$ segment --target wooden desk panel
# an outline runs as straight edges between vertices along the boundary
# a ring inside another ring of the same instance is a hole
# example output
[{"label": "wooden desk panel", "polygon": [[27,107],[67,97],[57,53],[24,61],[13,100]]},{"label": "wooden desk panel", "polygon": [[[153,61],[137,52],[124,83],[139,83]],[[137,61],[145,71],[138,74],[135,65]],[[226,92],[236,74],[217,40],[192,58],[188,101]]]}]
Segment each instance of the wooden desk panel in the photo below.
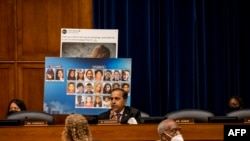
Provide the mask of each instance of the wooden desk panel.
[{"label": "wooden desk panel", "polygon": [[183,138],[184,136],[185,141],[219,141],[223,141],[224,139],[224,125],[222,124],[187,124],[181,124],[182,132]]},{"label": "wooden desk panel", "polygon": [[[127,141],[152,141],[158,139],[157,130],[157,124],[142,124],[138,125],[105,125],[107,126],[99,125],[90,125],[90,127],[94,141],[116,141],[120,140]],[[63,125],[57,125],[53,126],[38,126],[28,127],[24,126],[10,127],[0,127],[0,141],[18,141],[16,140],[23,141],[61,141],[61,134],[63,129]],[[223,132],[224,128],[223,124],[181,124],[182,131],[185,141],[223,141]]]}]

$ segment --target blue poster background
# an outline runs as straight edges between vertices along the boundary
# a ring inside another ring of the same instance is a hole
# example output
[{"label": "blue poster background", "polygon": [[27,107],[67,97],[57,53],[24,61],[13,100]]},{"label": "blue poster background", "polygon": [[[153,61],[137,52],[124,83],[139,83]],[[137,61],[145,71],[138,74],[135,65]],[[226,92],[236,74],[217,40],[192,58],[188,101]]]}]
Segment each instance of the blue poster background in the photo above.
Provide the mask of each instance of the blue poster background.
[{"label": "blue poster background", "polygon": [[[90,58],[79,58],[59,57],[45,57],[45,70],[44,93],[44,106],[43,111],[52,114],[67,114],[76,113],[88,115],[97,115],[103,112],[108,110],[110,108],[98,107],[87,108],[85,107],[79,108],[75,106],[76,104],[76,94],[70,94],[72,95],[67,94],[67,85],[69,81],[67,78],[68,74],[67,74],[69,69],[93,69],[93,70],[97,69],[108,70],[106,69],[113,70],[130,70],[130,78],[129,83],[131,86],[131,58],[110,58],[104,59]],[[57,80],[54,78],[51,80],[47,80],[46,75],[47,69],[53,69],[54,71],[58,69],[63,69],[64,80]],[[129,93],[127,102],[127,106],[130,106],[131,96],[130,90]],[[103,93],[99,95],[104,95]],[[94,95],[96,94],[91,94]]]}]

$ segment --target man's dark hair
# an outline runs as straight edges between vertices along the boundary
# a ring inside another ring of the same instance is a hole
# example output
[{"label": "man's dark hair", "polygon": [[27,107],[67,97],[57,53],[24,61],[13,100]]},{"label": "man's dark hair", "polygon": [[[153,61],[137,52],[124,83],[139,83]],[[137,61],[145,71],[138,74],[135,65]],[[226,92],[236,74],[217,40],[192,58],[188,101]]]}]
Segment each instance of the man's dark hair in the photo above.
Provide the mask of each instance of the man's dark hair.
[{"label": "man's dark hair", "polygon": [[127,83],[123,83],[122,85],[122,89],[124,86],[128,86],[129,88],[129,84]]},{"label": "man's dark hair", "polygon": [[92,86],[92,84],[91,83],[87,83],[88,86]]},{"label": "man's dark hair", "polygon": [[103,71],[101,70],[95,70],[95,74],[96,76],[97,72],[100,72],[103,76]]},{"label": "man's dark hair", "polygon": [[78,83],[77,86],[77,88],[82,86],[83,87],[84,87],[82,83]]},{"label": "man's dark hair", "polygon": [[111,93],[114,91],[121,91],[122,93],[123,98],[127,100],[128,96],[128,93],[121,88],[116,88],[112,90]]},{"label": "man's dark hair", "polygon": [[113,86],[118,85],[120,88],[120,84],[118,83],[113,83],[112,86],[115,87]]}]

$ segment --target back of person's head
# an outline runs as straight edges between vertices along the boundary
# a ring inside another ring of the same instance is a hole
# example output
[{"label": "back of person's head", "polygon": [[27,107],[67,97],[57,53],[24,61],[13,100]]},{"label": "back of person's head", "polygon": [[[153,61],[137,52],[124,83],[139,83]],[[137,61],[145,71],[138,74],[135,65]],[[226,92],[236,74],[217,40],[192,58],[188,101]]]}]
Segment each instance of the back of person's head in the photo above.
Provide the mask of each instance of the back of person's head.
[{"label": "back of person's head", "polygon": [[92,52],[92,57],[99,58],[109,58],[110,56],[110,52],[109,48],[105,47],[107,46],[102,45],[99,45],[95,46],[95,47]]},{"label": "back of person's head", "polygon": [[[13,113],[21,111],[25,111],[26,109],[26,105],[25,104],[22,100],[18,99],[12,99],[9,103],[8,105],[7,116]],[[18,107],[11,107],[14,102],[15,105],[13,105]]]},{"label": "back of person's head", "polygon": [[83,115],[77,114],[72,114],[68,116],[67,116],[65,120],[65,127],[62,133],[62,141],[92,141],[92,137],[91,132],[89,128],[89,125],[87,120]]},{"label": "back of person's head", "polygon": [[231,112],[237,110],[245,108],[244,107],[244,103],[241,97],[239,96],[235,96],[237,95],[230,97],[229,101],[228,99],[227,112]]}]

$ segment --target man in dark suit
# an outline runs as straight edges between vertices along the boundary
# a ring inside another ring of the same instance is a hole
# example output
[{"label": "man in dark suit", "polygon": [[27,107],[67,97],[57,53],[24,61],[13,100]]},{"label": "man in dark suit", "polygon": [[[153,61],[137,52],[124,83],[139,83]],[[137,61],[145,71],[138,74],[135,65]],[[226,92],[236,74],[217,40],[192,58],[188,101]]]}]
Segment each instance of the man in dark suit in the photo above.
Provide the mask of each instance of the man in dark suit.
[{"label": "man in dark suit", "polygon": [[126,106],[127,99],[128,97],[128,93],[122,89],[120,88],[116,88],[112,90],[111,93],[110,100],[111,98],[111,109],[105,112],[101,113],[98,117],[99,120],[119,120],[121,124],[125,124],[128,123],[129,120],[134,118],[137,122],[138,124],[139,119],[141,116],[141,112],[137,109],[132,107]]}]

